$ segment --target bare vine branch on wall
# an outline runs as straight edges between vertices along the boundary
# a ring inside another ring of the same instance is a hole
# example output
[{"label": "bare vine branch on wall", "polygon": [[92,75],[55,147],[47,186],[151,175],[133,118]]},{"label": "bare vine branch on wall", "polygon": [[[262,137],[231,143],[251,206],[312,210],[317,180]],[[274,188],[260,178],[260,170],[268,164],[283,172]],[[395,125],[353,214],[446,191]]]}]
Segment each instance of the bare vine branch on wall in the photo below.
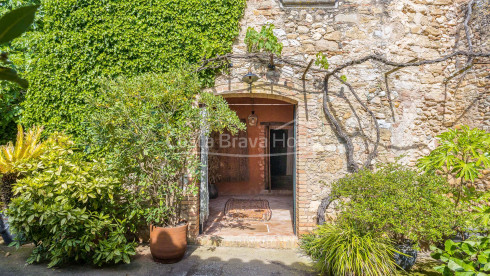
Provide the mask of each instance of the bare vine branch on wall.
[{"label": "bare vine branch on wall", "polygon": [[[406,62],[399,62],[393,61],[379,54],[373,54],[349,61],[339,65],[332,69],[317,67],[311,67],[311,63],[299,61],[288,57],[276,56],[275,60],[286,65],[310,71],[317,75],[322,75],[323,110],[327,119],[330,123],[337,137],[343,141],[346,149],[347,169],[352,172],[356,172],[363,168],[371,168],[373,161],[378,157],[378,149],[380,142],[380,127],[375,115],[371,109],[362,101],[352,84],[339,75],[342,70],[368,62],[372,62],[387,66],[394,67],[384,74],[384,85],[386,89],[386,95],[390,106],[393,119],[395,122],[395,115],[389,82],[389,75],[394,72],[404,68],[435,64],[453,60],[457,62],[459,57],[466,57],[466,64],[462,67],[457,64],[454,72],[443,81],[446,86],[449,81],[457,76],[461,75],[462,80],[468,71],[474,68],[473,63],[476,58],[486,58],[490,57],[490,52],[479,52],[474,50],[474,44],[472,40],[473,33],[470,24],[474,10],[473,8],[476,4],[475,0],[471,0],[467,3],[462,26],[465,36],[466,50],[462,50],[458,49],[458,45],[459,39],[456,39],[455,46],[451,52],[438,58],[432,59],[417,59]],[[373,143],[372,150],[366,149],[368,155],[366,160],[362,162],[355,160],[355,152],[353,138],[344,128],[334,115],[331,104],[331,92],[329,86],[331,83],[332,78],[336,80],[346,87],[355,100],[369,116],[373,123],[376,133],[376,139]],[[248,54],[228,54],[204,60],[202,66],[196,71],[202,71],[211,68],[215,69],[227,65],[229,60],[235,59],[256,60],[261,63],[268,64],[270,58],[270,54],[260,53],[250,53]],[[322,202],[318,210],[318,221],[321,225],[324,221],[325,210],[333,199],[327,196]]]}]

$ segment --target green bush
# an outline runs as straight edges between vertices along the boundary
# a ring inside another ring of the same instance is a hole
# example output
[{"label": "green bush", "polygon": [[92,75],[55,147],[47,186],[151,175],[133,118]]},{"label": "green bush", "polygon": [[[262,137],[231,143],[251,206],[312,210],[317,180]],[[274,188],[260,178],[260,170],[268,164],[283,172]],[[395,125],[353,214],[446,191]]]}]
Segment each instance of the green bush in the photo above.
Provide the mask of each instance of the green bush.
[{"label": "green bush", "polygon": [[437,242],[454,233],[453,228],[460,223],[453,203],[449,197],[451,190],[444,178],[432,175],[422,174],[415,170],[396,164],[388,164],[378,168],[377,171],[363,170],[357,173],[349,175],[335,182],[332,187],[333,194],[342,199],[338,207],[340,213],[337,219],[341,221],[354,223],[376,233],[384,233],[397,243],[403,243],[407,238],[415,243],[423,242],[432,243]]},{"label": "green bush", "polygon": [[303,236],[301,240],[301,247],[318,262],[318,266],[322,274],[330,275],[345,276],[355,275],[378,276],[393,275],[396,269],[396,265],[392,256],[397,252],[389,241],[378,233],[367,232],[357,228],[351,224],[340,225],[334,224],[324,224],[311,234]]},{"label": "green bush", "polygon": [[[209,127],[208,131],[222,131],[226,128],[235,131],[244,127],[235,113],[231,111],[222,97],[201,92],[197,75],[184,70],[176,69],[164,74],[147,74],[132,78],[122,78],[115,81],[108,81],[100,93],[103,95],[94,101],[97,111],[88,122],[87,149],[94,154],[103,154],[114,169],[133,192],[130,202],[133,216],[145,218],[147,223],[162,226],[174,226],[182,220],[180,204],[184,196],[197,194],[196,181],[199,177],[199,157],[195,152],[202,124],[206,122]],[[199,108],[198,103],[204,106]]]},{"label": "green bush", "polygon": [[130,263],[130,255],[135,255],[135,243],[128,241],[125,236],[126,230],[124,216],[125,212],[123,203],[125,192],[117,178],[107,168],[103,162],[92,161],[88,162],[73,152],[71,147],[72,143],[67,137],[55,135],[48,140],[48,149],[38,158],[24,164],[19,168],[25,176],[15,184],[14,192],[16,196],[12,201],[7,212],[12,229],[21,238],[15,242],[17,246],[24,242],[34,242],[35,248],[28,260],[28,263],[47,261],[49,267],[58,266],[71,261],[87,262],[99,265],[123,262]]},{"label": "green bush", "polygon": [[283,47],[282,43],[278,42],[278,38],[274,35],[273,31],[275,27],[273,24],[263,25],[260,32],[257,32],[254,28],[250,27],[247,30],[246,36],[244,41],[247,46],[248,52],[259,52],[263,51],[267,53],[274,54],[280,56],[282,52]]},{"label": "green bush", "polygon": [[447,240],[443,249],[432,247],[433,252],[431,255],[434,259],[439,260],[443,263],[443,265],[433,268],[445,276],[459,275],[470,276],[481,276],[490,275],[490,236],[486,237],[476,237],[462,242],[456,243],[451,240]]},{"label": "green bush", "polygon": [[[11,45],[11,55],[31,85],[23,104],[24,110],[22,122],[28,125],[35,124],[44,125],[48,131],[57,130],[64,130],[79,136],[84,134],[85,130],[82,123],[91,113],[92,109],[86,99],[97,94],[99,84],[98,77],[133,76],[148,72],[162,73],[181,64],[194,63],[199,61],[205,56],[213,56],[230,52],[234,38],[238,35],[240,20],[246,4],[246,0],[164,0],[158,1],[136,0],[110,0],[106,1],[94,0],[21,0],[8,1],[0,6],[0,14],[14,6],[40,2],[41,8],[34,28]],[[206,72],[200,77],[207,83],[212,83],[214,72]]]},{"label": "green bush", "polygon": [[428,155],[420,159],[418,163],[419,167],[429,174],[439,174],[444,176],[450,180],[455,189],[455,203],[459,208],[468,218],[466,223],[466,227],[473,230],[482,231],[489,231],[488,226],[490,219],[490,208],[487,204],[490,197],[490,191],[483,191],[477,190],[474,184],[477,179],[482,176],[483,169],[490,169],[490,133],[477,128],[471,129],[467,126],[448,130],[438,136],[439,146]]}]

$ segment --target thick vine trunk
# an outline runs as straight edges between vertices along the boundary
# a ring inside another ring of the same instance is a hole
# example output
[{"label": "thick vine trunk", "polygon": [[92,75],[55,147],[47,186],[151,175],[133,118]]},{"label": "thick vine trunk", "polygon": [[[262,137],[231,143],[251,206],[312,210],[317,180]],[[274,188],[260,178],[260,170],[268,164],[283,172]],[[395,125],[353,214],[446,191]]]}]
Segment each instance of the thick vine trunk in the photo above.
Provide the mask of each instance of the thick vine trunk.
[{"label": "thick vine trunk", "polygon": [[318,225],[322,225],[326,222],[325,217],[326,211],[333,200],[335,200],[336,199],[332,196],[330,195],[328,196],[322,200],[320,206],[318,207],[317,214],[317,221]]}]

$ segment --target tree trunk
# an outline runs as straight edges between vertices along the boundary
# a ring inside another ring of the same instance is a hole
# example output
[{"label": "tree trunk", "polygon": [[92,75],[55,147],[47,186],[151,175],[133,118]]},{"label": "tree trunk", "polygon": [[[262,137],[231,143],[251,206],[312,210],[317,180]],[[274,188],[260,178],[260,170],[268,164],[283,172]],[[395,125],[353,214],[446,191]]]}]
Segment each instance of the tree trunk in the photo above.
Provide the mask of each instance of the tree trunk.
[{"label": "tree trunk", "polygon": [[13,192],[12,187],[13,189],[13,184],[16,183],[17,179],[17,175],[13,173],[7,173],[2,176],[0,184],[0,192],[1,200],[5,205],[6,206],[10,203],[13,196]]}]

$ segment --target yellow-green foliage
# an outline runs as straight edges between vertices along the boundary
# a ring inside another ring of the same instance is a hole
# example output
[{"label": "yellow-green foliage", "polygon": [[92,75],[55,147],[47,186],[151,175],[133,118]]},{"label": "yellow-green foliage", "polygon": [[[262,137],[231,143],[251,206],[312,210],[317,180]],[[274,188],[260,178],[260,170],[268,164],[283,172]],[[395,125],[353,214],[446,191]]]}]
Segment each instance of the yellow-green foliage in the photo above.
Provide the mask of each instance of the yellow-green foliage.
[{"label": "yellow-green foliage", "polygon": [[0,147],[0,174],[5,174],[14,172],[15,165],[20,162],[23,162],[37,157],[42,154],[45,148],[45,143],[41,142],[40,140],[43,129],[42,127],[33,127],[25,134],[22,125],[18,125],[18,131],[15,146],[11,141],[6,145]]}]

